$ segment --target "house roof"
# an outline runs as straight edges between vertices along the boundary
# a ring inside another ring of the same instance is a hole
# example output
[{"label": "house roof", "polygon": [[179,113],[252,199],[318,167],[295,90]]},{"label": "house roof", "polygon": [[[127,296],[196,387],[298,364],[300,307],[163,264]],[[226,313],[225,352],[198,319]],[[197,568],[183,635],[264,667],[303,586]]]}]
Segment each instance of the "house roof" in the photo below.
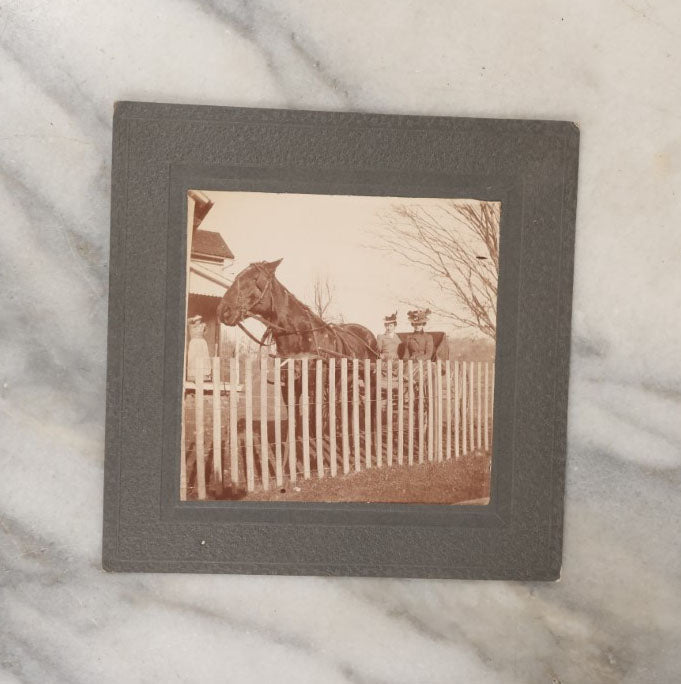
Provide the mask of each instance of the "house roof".
[{"label": "house roof", "polygon": [[220,299],[225,295],[226,288],[217,284],[213,281],[193,271],[190,271],[189,276],[189,285],[188,290],[190,294],[207,296]]},{"label": "house roof", "polygon": [[213,203],[204,193],[194,190],[188,190],[188,197],[194,200],[193,228],[195,231],[213,206]]},{"label": "house roof", "polygon": [[214,231],[200,230],[196,230],[193,236],[191,253],[194,254],[233,259],[234,255],[220,234]]}]

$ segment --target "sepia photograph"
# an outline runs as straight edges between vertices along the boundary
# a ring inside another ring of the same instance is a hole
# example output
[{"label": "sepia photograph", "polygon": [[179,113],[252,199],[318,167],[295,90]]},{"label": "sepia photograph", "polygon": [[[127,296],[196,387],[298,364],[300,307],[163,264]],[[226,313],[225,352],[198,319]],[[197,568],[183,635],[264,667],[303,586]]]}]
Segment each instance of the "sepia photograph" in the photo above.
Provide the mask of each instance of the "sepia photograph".
[{"label": "sepia photograph", "polygon": [[497,579],[557,579],[561,568],[563,492],[570,348],[571,286],[579,131],[571,122],[503,120],[126,103],[116,111],[111,297],[108,353],[107,464],[103,563],[116,570]]},{"label": "sepia photograph", "polygon": [[501,203],[465,198],[420,198],[195,190],[187,192],[186,335],[183,392],[180,499],[212,500],[398,503],[488,505],[492,458],[497,296]]}]

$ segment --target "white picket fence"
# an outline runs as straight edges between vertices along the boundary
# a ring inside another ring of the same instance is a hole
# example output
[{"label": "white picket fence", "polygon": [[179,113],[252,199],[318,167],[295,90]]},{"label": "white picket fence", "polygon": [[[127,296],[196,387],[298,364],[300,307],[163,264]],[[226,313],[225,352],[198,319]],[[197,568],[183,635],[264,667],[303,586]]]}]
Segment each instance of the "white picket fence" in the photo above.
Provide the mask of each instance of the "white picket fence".
[{"label": "white picket fence", "polygon": [[[221,497],[224,487],[247,490],[279,488],[303,478],[335,476],[369,468],[459,459],[476,450],[489,451],[492,441],[494,378],[494,363],[475,361],[400,361],[288,359],[245,356],[240,359],[211,358],[210,371],[197,365],[193,373],[194,383],[186,383],[181,477],[181,498],[186,499],[190,489],[198,499]],[[282,387],[287,387],[287,402],[283,400]]]}]

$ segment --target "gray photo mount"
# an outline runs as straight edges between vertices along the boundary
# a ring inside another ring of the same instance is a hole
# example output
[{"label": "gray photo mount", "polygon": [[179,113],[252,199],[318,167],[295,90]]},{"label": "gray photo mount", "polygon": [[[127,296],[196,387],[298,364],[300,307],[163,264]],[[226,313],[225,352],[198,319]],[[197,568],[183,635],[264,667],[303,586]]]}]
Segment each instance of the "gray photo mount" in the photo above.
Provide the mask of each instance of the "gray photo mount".
[{"label": "gray photo mount", "polygon": [[[561,566],[571,310],[579,134],[575,125],[567,122],[380,115],[119,102],[114,113],[103,559],[104,570],[135,572],[199,572],[539,580],[557,580]],[[180,501],[180,460],[185,324],[187,191],[191,189],[495,200],[502,202],[491,494],[488,506],[216,501]]]}]

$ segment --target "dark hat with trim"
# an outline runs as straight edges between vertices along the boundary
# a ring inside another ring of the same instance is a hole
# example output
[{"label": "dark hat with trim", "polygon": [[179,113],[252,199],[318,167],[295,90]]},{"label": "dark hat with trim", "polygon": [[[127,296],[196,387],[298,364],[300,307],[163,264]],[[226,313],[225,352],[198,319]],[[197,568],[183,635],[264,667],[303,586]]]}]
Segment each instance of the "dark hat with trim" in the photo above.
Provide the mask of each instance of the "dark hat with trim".
[{"label": "dark hat with trim", "polygon": [[407,315],[410,322],[413,326],[424,325],[426,324],[429,316],[432,313],[430,309],[421,310],[420,308],[415,310],[408,311]]},{"label": "dark hat with trim", "polygon": [[384,317],[384,324],[396,324],[397,322],[397,312],[396,310],[393,314]]}]

